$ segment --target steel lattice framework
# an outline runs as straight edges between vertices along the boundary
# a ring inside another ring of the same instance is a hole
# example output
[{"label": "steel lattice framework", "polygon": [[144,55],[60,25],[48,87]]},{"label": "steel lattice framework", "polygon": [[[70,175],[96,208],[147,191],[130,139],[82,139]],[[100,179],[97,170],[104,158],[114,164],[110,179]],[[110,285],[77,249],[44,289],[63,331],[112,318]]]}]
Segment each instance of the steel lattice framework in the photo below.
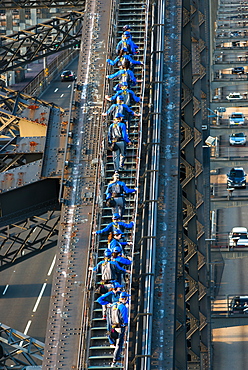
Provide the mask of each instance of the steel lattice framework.
[{"label": "steel lattice framework", "polygon": [[50,20],[36,25],[25,30],[21,30],[18,32],[11,35],[1,35],[0,42],[0,73],[2,73],[22,66],[34,61],[68,48],[79,45],[81,36],[82,22],[84,14],[83,9],[79,11],[74,11],[60,17],[54,17]]},{"label": "steel lattice framework", "polygon": [[33,216],[15,224],[10,224],[4,227],[0,228],[0,269],[1,271],[6,268],[11,264],[15,262],[21,262],[23,258],[23,253],[25,250],[25,256],[31,256],[35,253],[53,247],[57,244],[58,229],[58,225],[60,218],[60,211],[48,211],[48,212],[34,216]]},{"label": "steel lattice framework", "polygon": [[86,0],[65,0],[67,1],[51,0],[40,1],[38,0],[16,0],[18,1],[10,0],[4,0],[0,1],[0,9],[19,9],[26,8],[24,9],[33,8],[51,8],[53,7],[58,8],[62,8],[66,7],[70,8],[75,7],[80,8],[84,7],[85,1]]},{"label": "steel lattice framework", "polygon": [[46,102],[43,100],[38,98],[9,88],[10,87],[0,86],[0,110],[6,114],[21,115],[22,112],[29,107],[29,108],[42,105],[50,109],[54,108],[59,109],[62,113],[64,110],[53,103]]},{"label": "steel lattice framework", "polygon": [[[49,147],[46,137],[49,124],[53,122],[52,130],[60,130],[59,140],[65,140],[61,132],[68,120],[64,110],[52,103],[48,103],[38,98],[12,90],[6,87],[0,87],[0,131],[1,135],[0,160],[1,205],[0,210],[0,259],[1,269],[5,268],[11,263],[21,261],[23,251],[31,255],[36,252],[56,245],[60,215],[60,208],[58,202],[58,180],[60,174],[42,173],[42,162],[44,165],[44,152]],[[24,201],[26,192],[31,192],[43,194],[39,200],[35,199],[28,204]],[[54,145],[61,146],[58,142]],[[31,131],[33,136],[29,135]]]},{"label": "steel lattice framework", "polygon": [[[182,70],[181,135],[180,182],[182,192],[182,208],[181,225],[179,229],[178,270],[178,292],[177,299],[178,303],[177,320],[176,357],[176,367],[180,369],[210,369],[210,329],[208,324],[209,306],[207,292],[207,278],[208,246],[205,240],[208,236],[209,227],[209,181],[207,161],[209,153],[204,151],[203,144],[206,132],[202,131],[203,124],[207,125],[208,88],[207,81],[207,66],[208,62],[207,47],[209,41],[207,37],[207,30],[208,10],[206,2],[201,0],[196,1],[188,0],[183,0],[182,61]],[[186,353],[181,349],[187,347]]]},{"label": "steel lattice framework", "polygon": [[44,348],[44,343],[41,342],[12,328],[1,323],[0,326],[0,342],[4,344],[4,356],[2,352],[2,348],[0,345],[0,365],[2,370],[15,369],[22,370],[26,369],[26,366],[39,366],[43,360]]}]

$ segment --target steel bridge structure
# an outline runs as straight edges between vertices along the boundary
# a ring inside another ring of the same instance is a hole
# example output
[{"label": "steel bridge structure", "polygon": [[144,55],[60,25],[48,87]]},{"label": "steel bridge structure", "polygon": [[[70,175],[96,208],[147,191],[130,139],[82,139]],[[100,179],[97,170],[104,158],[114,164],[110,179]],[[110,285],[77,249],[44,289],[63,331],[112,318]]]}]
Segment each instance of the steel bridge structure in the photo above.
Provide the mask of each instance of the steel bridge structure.
[{"label": "steel bridge structure", "polygon": [[[205,0],[158,0],[154,2],[147,0],[89,0],[83,5],[76,1],[58,3],[73,7],[70,14],[2,38],[0,65],[1,73],[25,65],[27,61],[42,58],[50,53],[72,48],[81,37],[77,82],[73,84],[69,111],[22,92],[17,92],[2,86],[0,93],[0,129],[4,136],[0,142],[0,252],[1,270],[7,269],[10,263],[21,262],[23,249],[34,254],[57,244],[57,255],[47,325],[47,332],[45,344],[39,342],[39,357],[43,357],[42,369],[109,369],[113,352],[106,338],[106,323],[102,320],[100,307],[95,304],[99,277],[93,274],[91,269],[102,257],[107,242],[106,237],[98,238],[92,232],[111,222],[111,211],[104,204],[104,191],[113,174],[113,160],[107,149],[107,124],[101,116],[106,107],[103,97],[111,92],[112,83],[108,84],[105,77],[112,71],[106,64],[106,58],[114,56],[116,43],[120,38],[124,24],[132,24],[132,38],[139,46],[140,53],[136,57],[145,62],[143,67],[136,67],[135,72],[138,82],[135,91],[143,99],[133,108],[142,115],[132,120],[130,130],[132,145],[127,152],[126,166],[121,178],[128,184],[139,188],[138,196],[127,197],[125,221],[135,220],[135,229],[126,236],[133,242],[128,253],[133,257],[132,273],[125,286],[131,293],[129,325],[124,350],[123,368],[139,370],[167,369],[190,370],[206,370],[211,368],[211,343],[209,277],[210,200],[209,171],[210,148],[204,143],[209,134],[208,110],[209,104],[209,49],[211,42],[207,33],[211,22],[208,5]],[[16,1],[19,7],[56,7],[56,1]],[[20,201],[26,192],[40,193],[39,199],[32,197],[29,204]],[[15,1],[1,1],[0,8],[15,7]],[[34,342],[19,333],[19,339]]]}]

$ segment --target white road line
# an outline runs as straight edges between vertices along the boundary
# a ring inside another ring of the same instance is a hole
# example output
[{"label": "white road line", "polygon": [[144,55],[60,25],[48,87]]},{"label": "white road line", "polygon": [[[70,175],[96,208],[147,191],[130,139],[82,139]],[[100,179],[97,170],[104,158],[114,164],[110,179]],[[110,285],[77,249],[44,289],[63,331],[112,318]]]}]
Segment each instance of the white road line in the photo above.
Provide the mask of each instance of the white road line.
[{"label": "white road line", "polygon": [[55,255],[50,267],[47,275],[50,276],[52,272],[53,268],[55,264],[56,259],[56,255]]},{"label": "white road line", "polygon": [[65,95],[63,94],[62,93],[60,97],[63,97]]},{"label": "white road line", "polygon": [[37,309],[43,294],[46,287],[47,283],[44,283],[41,290],[36,302],[34,308],[33,307],[33,312],[36,312]]},{"label": "white road line", "polygon": [[31,324],[31,322],[33,321],[29,320],[24,331],[24,335],[27,335],[27,333]]},{"label": "white road line", "polygon": [[69,84],[68,87],[69,89],[71,86],[71,84]]},{"label": "white road line", "polygon": [[6,285],[6,286],[2,294],[5,295],[6,292],[9,286],[10,285]]},{"label": "white road line", "polygon": [[53,91],[56,92],[58,91],[58,88],[57,88]]}]

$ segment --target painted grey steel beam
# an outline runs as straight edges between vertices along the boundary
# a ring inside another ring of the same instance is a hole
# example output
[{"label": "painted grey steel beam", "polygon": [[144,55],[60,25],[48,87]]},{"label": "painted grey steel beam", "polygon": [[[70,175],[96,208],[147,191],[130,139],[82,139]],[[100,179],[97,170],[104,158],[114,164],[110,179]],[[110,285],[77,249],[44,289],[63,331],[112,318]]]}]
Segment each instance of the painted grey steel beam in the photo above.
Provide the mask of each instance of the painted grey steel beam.
[{"label": "painted grey steel beam", "polygon": [[0,194],[0,227],[16,222],[22,221],[35,215],[38,216],[50,210],[59,210],[60,206],[58,202],[59,188],[59,184],[57,179],[44,179],[46,180],[37,181],[28,185],[8,191],[4,192]]},{"label": "painted grey steel beam", "polygon": [[0,173],[0,189],[1,193],[7,192],[14,189],[36,182],[40,180],[41,169],[42,159],[23,165],[20,167],[16,167],[6,171]]},{"label": "painted grey steel beam", "polygon": [[45,136],[34,136],[32,137],[17,137],[12,139],[8,138],[3,138],[5,139],[0,138],[0,157],[1,155],[12,154],[27,154],[42,153],[44,152],[45,140]]}]

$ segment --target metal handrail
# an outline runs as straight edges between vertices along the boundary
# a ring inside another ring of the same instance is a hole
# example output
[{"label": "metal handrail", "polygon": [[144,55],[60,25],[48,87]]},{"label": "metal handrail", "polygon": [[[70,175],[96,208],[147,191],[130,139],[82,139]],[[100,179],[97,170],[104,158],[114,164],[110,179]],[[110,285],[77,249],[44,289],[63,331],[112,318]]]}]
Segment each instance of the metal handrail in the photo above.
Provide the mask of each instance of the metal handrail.
[{"label": "metal handrail", "polygon": [[[146,0],[146,9],[147,7],[146,18],[145,22],[146,28],[144,38],[144,67],[142,73],[143,84],[142,85],[142,90],[141,97],[142,95],[141,104],[140,112],[141,110],[140,125],[139,137],[138,148],[139,148],[138,153],[136,171],[136,183],[138,187],[138,183],[140,176],[140,170],[141,154],[143,127],[142,128],[143,116],[143,111],[145,91],[146,71],[145,67],[146,65],[147,48],[148,40],[148,26],[149,10],[148,12],[149,6],[149,0]],[[124,370],[128,370],[129,356],[129,352],[126,348],[126,354],[124,364]],[[129,342],[130,332],[131,318],[131,314],[129,309],[129,319],[127,337],[127,343]],[[135,229],[134,228],[133,233],[132,259],[134,255],[134,247],[136,239]],[[134,221],[136,225],[136,221],[138,212],[138,201],[136,201],[135,208],[135,213]],[[131,292],[132,283],[133,279],[133,272],[131,272],[130,278],[129,291]]]},{"label": "metal handrail", "polygon": [[[144,370],[149,370],[151,367],[151,350],[153,309],[154,283],[156,240],[157,203],[158,195],[158,181],[159,155],[160,132],[161,118],[161,114],[151,114],[150,118],[152,118],[153,124],[153,133],[151,151],[147,155],[147,165],[149,160],[151,160],[150,183],[147,175],[145,178],[145,187],[144,194],[148,188],[149,190],[149,199],[153,201],[148,203],[148,220],[147,235],[151,237],[147,239],[147,247],[144,252],[146,255],[146,268],[145,283],[146,291],[142,292],[144,304],[144,313],[149,313],[149,315],[143,317],[143,339],[142,352],[134,357],[141,356],[141,362],[140,367]],[[155,74],[153,78],[152,78],[155,97],[150,102],[150,106],[153,106],[153,112],[157,113],[161,111],[162,100],[162,94],[161,92],[162,86],[160,82],[162,80],[163,66],[162,62],[163,60],[163,32],[165,16],[164,11],[163,0],[158,3],[159,11],[158,10],[159,18],[157,21],[157,27],[152,27],[152,36],[151,45],[156,47],[156,53],[152,54],[152,60],[156,58],[156,63],[151,63],[152,69],[154,65],[156,65]],[[154,23],[155,17],[155,8],[153,4],[153,15],[152,20]],[[145,218],[145,208],[143,211],[143,219]],[[142,230],[142,237],[144,237],[145,230]],[[153,70],[151,69],[151,75],[153,75]],[[154,45],[156,39],[157,41],[156,45]]]}]

